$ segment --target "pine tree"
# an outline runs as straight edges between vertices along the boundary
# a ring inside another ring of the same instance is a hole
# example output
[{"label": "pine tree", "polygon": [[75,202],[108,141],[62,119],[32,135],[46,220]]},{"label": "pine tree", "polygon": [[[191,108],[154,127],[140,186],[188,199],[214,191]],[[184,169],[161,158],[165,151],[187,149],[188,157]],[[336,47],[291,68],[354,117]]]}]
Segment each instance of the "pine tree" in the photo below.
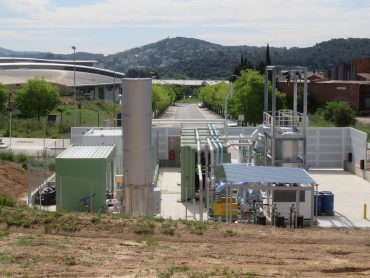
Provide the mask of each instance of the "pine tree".
[{"label": "pine tree", "polygon": [[272,64],[270,54],[269,48],[269,44],[267,44],[266,51],[266,59],[265,63],[268,67],[269,66]]}]

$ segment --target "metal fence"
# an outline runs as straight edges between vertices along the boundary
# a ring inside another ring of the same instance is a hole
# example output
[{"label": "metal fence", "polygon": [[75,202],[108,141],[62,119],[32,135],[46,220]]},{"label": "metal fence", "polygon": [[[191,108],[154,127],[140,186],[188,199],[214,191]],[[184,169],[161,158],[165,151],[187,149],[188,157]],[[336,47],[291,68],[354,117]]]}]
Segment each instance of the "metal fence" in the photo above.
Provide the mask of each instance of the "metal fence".
[{"label": "metal fence", "polygon": [[43,205],[41,196],[42,192],[46,187],[50,187],[55,185],[55,174],[47,169],[46,166],[41,168],[36,166],[36,167],[28,163],[27,172],[27,177],[28,195],[27,202],[28,206],[39,205]]},{"label": "metal fence", "polygon": [[[366,160],[367,138],[367,134],[352,128],[345,127],[341,128],[307,128],[307,165],[311,168],[344,168],[344,162],[346,159],[347,153],[351,152],[356,166],[359,167],[360,160]],[[180,136],[181,131],[181,127],[153,127],[152,133],[154,142],[155,137],[158,136],[158,159],[163,160],[168,159],[169,149],[169,143],[168,138],[171,136]],[[256,127],[248,126],[250,127],[228,127],[228,136],[251,135],[255,131]],[[84,133],[91,128],[82,127],[77,128],[72,128],[71,135],[71,143],[76,144],[83,142],[82,138]]]}]

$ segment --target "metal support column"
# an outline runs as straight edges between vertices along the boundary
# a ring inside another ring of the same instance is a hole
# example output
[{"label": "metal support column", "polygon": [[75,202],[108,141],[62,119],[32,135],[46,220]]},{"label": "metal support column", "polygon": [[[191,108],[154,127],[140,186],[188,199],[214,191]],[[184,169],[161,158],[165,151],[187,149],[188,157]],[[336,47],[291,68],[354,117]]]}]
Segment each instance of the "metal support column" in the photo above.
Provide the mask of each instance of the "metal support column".
[{"label": "metal support column", "polygon": [[274,68],[272,72],[272,129],[271,148],[271,154],[272,166],[275,166],[275,162],[276,156],[275,158],[276,140],[275,138],[276,134],[276,69]]}]

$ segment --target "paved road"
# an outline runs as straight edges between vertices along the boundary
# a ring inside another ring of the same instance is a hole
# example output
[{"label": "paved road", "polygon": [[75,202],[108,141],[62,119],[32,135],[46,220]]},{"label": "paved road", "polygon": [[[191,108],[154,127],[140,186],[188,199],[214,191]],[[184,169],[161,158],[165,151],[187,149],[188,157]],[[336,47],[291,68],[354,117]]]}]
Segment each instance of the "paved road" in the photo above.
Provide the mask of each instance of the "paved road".
[{"label": "paved road", "polygon": [[169,107],[165,113],[164,112],[160,118],[161,119],[219,119],[222,118],[218,115],[217,115],[205,108],[198,108],[198,104],[187,104],[179,103],[174,106]]}]

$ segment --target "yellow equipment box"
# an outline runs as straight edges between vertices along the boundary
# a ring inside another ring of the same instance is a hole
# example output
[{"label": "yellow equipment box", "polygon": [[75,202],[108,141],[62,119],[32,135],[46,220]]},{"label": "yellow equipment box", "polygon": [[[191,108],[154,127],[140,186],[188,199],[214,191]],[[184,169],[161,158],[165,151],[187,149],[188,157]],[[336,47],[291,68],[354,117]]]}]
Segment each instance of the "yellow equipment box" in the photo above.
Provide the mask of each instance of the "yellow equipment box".
[{"label": "yellow equipment box", "polygon": [[[215,217],[222,216],[226,216],[226,197],[221,197],[217,202],[213,204],[213,214]],[[234,217],[238,216],[237,215],[238,209],[238,204],[235,197],[232,197],[228,204],[229,206],[229,215],[231,215]],[[230,202],[231,200],[232,202],[232,203]],[[231,209],[231,213],[230,211]]]}]

